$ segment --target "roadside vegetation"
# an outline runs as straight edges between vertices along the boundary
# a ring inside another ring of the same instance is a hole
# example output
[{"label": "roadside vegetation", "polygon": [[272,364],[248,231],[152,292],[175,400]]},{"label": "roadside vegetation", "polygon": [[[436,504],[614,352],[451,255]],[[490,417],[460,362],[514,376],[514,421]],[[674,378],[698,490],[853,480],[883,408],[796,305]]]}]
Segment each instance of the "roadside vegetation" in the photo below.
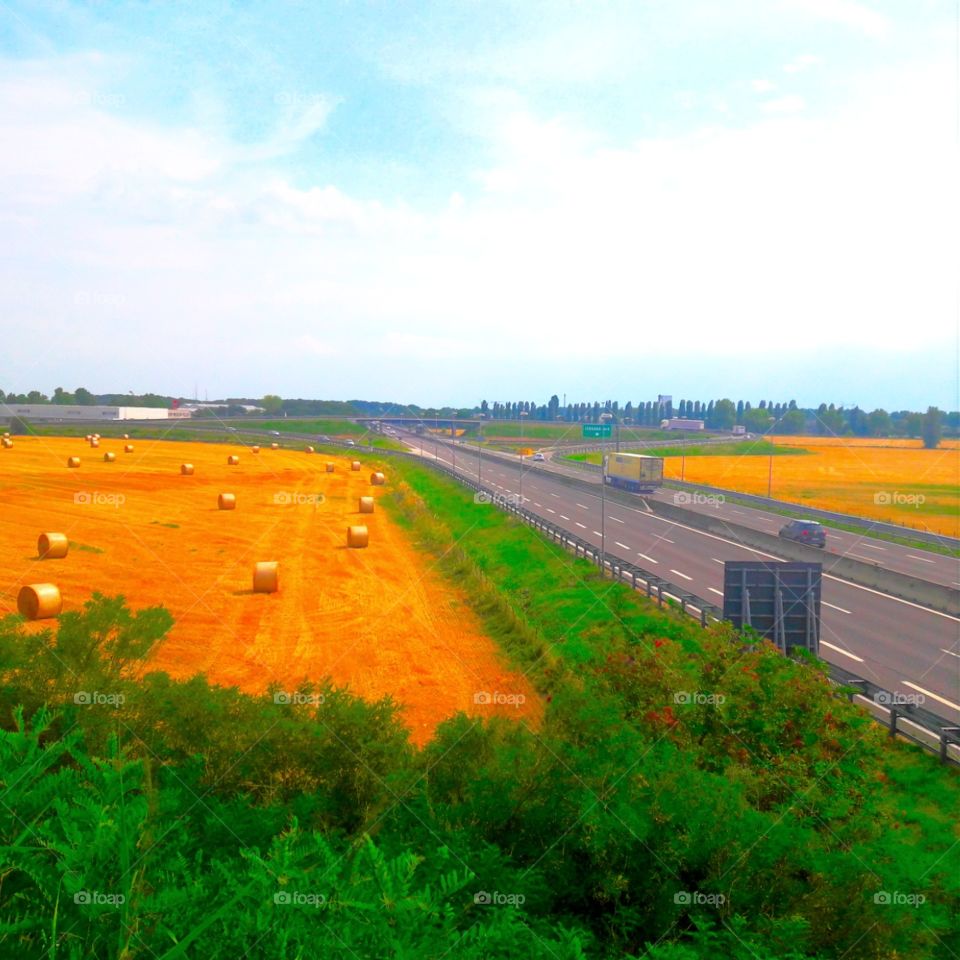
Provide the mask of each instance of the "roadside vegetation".
[{"label": "roadside vegetation", "polygon": [[83,611],[63,614],[55,630],[38,631],[12,616],[0,621],[0,857],[0,955],[28,958],[301,958],[326,955],[369,958],[641,958],[659,960],[944,957],[960,952],[960,847],[954,811],[960,807],[958,776],[918,750],[889,742],[862,711],[838,697],[815,666],[791,662],[766,645],[746,645],[723,626],[707,629],[654,606],[425,467],[397,462],[391,492],[381,500],[431,563],[459,587],[513,666],[526,672],[548,705],[538,729],[510,719],[451,718],[423,750],[412,748],[393,702],[366,703],[324,682],[258,697],[142,671],[150,650],[170,631],[171,617],[162,607],[130,612],[121,598],[94,597]]},{"label": "roadside vegetation", "polygon": [[[621,442],[621,452],[635,452],[650,456],[669,457],[754,456],[784,456],[803,455],[809,452],[801,448],[781,445],[765,440],[743,441],[726,443],[702,444],[692,442],[688,444],[670,444],[659,447],[648,447],[631,450]],[[603,453],[598,452],[572,454],[567,458],[576,461],[600,464]]]}]

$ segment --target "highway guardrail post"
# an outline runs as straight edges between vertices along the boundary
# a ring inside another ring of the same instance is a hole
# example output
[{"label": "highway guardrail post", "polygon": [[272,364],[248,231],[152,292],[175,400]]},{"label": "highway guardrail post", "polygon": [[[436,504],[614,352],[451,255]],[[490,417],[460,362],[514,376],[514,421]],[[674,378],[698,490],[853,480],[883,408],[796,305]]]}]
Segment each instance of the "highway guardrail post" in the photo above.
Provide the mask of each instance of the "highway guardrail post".
[{"label": "highway guardrail post", "polygon": [[949,742],[960,743],[960,727],[943,727],[940,732],[939,755],[941,764],[947,762],[947,750]]}]

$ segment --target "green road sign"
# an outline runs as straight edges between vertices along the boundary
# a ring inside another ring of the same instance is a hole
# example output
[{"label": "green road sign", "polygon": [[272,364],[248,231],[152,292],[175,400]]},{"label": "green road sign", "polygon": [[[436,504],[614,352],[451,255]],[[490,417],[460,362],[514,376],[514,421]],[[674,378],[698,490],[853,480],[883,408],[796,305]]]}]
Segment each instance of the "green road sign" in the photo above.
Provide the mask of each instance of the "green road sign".
[{"label": "green road sign", "polygon": [[582,428],[584,438],[610,438],[612,434],[612,425],[608,423],[606,424],[584,424]]}]

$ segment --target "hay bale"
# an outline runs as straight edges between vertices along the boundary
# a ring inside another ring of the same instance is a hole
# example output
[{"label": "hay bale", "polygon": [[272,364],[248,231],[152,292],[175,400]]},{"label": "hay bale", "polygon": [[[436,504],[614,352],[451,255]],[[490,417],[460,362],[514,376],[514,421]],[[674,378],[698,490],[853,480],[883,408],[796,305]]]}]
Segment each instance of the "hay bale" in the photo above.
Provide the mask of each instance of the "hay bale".
[{"label": "hay bale", "polygon": [[95,438],[90,441],[90,446],[91,448],[95,448],[99,447],[99,440]]},{"label": "hay bale", "polygon": [[381,472],[375,472],[371,474],[370,483],[373,485],[383,485],[385,482],[385,475]]},{"label": "hay bale", "polygon": [[308,454],[313,454],[315,451],[313,446],[307,446],[304,451]]},{"label": "hay bale", "polygon": [[251,448],[251,452],[254,454],[258,454],[260,451],[260,447],[255,445]]},{"label": "hay bale", "polygon": [[12,448],[14,444],[12,440],[6,437],[2,438],[2,446],[5,448]]},{"label": "hay bale", "polygon": [[279,444],[276,442],[272,442],[271,445],[271,449],[275,450],[279,448]]},{"label": "hay bale", "polygon": [[89,434],[85,436],[85,441],[89,443],[92,439],[92,436],[93,435]]},{"label": "hay bale", "polygon": [[223,510],[234,510],[236,506],[236,498],[235,494],[229,493],[222,493],[218,495],[218,509]]},{"label": "hay bale", "polygon": [[364,514],[370,514],[374,513],[374,498],[369,496],[363,496],[359,498],[359,513]]},{"label": "hay bale", "polygon": [[10,438],[11,435],[8,430],[3,433],[3,438],[6,439]]},{"label": "hay bale", "polygon": [[361,467],[361,463],[358,461],[352,461],[351,466],[351,470],[356,472],[360,471]]},{"label": "hay bale", "polygon": [[99,441],[101,439],[101,435],[97,433],[92,434],[92,439]]},{"label": "hay bale", "polygon": [[271,593],[277,591],[279,587],[279,563],[275,561],[268,562],[256,562],[253,575],[253,592]]},{"label": "hay bale", "polygon": [[126,440],[130,439],[129,438],[129,434],[125,433],[123,435],[123,439]]},{"label": "hay bale", "polygon": [[81,462],[79,457],[73,456],[68,458],[67,465],[68,468],[79,468]]},{"label": "hay bale", "polygon": [[115,453],[111,452],[105,452],[103,459],[104,459],[104,462],[115,462]]},{"label": "hay bale", "polygon": [[189,476],[194,474],[194,465],[190,463],[182,463],[180,470],[181,475]]},{"label": "hay bale", "polygon": [[67,536],[62,533],[42,533],[38,539],[38,545],[37,549],[40,559],[61,559],[67,556],[69,544]]},{"label": "hay bale", "polygon": [[229,455],[227,458],[227,465],[239,465],[239,456],[235,455]]},{"label": "hay bale", "polygon": [[129,454],[130,453],[134,452],[134,446],[131,444],[126,444],[124,447],[124,452]]},{"label": "hay bale", "polygon": [[364,525],[350,525],[347,530],[347,546],[350,548],[367,548],[369,540],[368,528]]},{"label": "hay bale", "polygon": [[54,584],[44,583],[23,586],[18,593],[17,604],[19,613],[29,620],[34,620],[52,618],[58,616],[62,609],[62,598],[59,590]]},{"label": "hay bale", "polygon": [[326,462],[325,467],[325,471],[328,473],[333,473],[335,470],[335,464],[332,462]]}]

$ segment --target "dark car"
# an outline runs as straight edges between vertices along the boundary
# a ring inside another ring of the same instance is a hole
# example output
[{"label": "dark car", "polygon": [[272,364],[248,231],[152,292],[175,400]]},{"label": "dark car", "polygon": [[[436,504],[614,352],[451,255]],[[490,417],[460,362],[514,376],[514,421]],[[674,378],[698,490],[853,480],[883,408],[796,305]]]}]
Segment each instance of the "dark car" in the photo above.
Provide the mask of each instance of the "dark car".
[{"label": "dark car", "polygon": [[819,523],[814,521],[792,520],[780,529],[779,537],[817,547],[825,547],[826,536],[824,527]]}]

